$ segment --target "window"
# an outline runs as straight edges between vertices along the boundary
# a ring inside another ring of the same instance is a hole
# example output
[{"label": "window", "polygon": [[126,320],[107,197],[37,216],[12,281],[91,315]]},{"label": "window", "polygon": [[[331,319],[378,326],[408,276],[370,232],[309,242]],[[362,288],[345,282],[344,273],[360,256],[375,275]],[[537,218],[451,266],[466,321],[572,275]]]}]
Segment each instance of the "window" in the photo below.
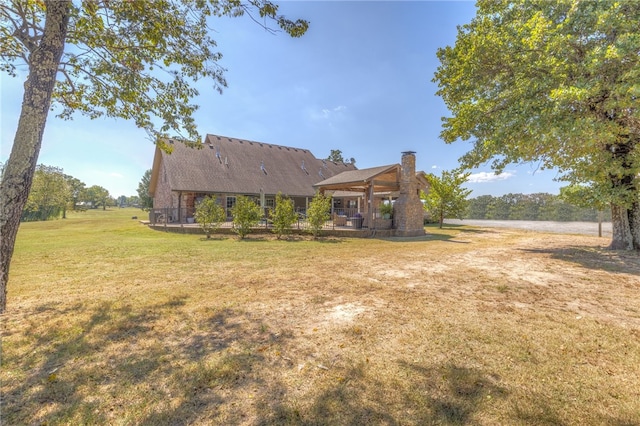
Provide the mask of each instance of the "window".
[{"label": "window", "polygon": [[235,206],[236,202],[236,197],[234,196],[227,196],[226,198],[226,202],[227,216],[230,217],[231,217],[231,209]]},{"label": "window", "polygon": [[275,206],[275,199],[271,198],[267,198],[265,201],[265,207],[273,209]]}]

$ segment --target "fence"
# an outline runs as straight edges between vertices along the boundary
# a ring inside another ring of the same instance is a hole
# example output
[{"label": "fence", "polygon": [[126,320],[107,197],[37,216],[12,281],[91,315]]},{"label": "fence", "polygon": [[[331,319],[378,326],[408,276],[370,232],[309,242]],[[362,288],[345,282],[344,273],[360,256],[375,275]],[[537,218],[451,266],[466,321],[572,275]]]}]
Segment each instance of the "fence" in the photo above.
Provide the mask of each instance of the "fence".
[{"label": "fence", "polygon": [[[372,211],[373,222],[369,223],[366,213],[359,212],[357,209],[334,209],[329,216],[329,220],[325,221],[322,227],[323,230],[339,229],[391,229],[393,226],[393,220],[377,210]],[[199,225],[194,220],[194,208],[155,208],[149,211],[149,220],[150,224],[156,226],[160,225],[169,226],[191,226],[196,227]],[[310,227],[304,210],[300,210],[296,221],[292,226],[293,229],[304,230],[308,230]],[[256,228],[263,228],[268,229],[272,227],[272,223],[267,209],[265,209],[265,214],[260,220]],[[222,228],[233,228],[233,223],[232,218],[229,213],[226,221],[219,226]]]}]

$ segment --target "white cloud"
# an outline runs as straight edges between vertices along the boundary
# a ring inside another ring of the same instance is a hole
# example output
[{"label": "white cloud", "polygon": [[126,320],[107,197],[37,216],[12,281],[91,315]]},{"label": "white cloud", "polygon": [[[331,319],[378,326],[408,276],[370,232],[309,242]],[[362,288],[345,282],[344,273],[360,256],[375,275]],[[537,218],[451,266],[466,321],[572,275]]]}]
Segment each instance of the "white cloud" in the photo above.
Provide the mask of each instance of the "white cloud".
[{"label": "white cloud", "polygon": [[116,172],[113,172],[109,173],[109,176],[118,178],[122,178],[125,177],[121,174]]},{"label": "white cloud", "polygon": [[310,118],[314,120],[329,120],[340,117],[347,109],[347,107],[343,105],[341,105],[331,108],[324,108],[319,111],[310,111]]},{"label": "white cloud", "polygon": [[436,165],[433,165],[432,164],[431,169],[437,169],[440,168]]},{"label": "white cloud", "polygon": [[475,173],[470,175],[467,181],[470,183],[483,183],[499,181],[506,180],[511,178],[515,176],[515,173],[506,171],[508,172],[503,172],[499,174],[484,172]]}]

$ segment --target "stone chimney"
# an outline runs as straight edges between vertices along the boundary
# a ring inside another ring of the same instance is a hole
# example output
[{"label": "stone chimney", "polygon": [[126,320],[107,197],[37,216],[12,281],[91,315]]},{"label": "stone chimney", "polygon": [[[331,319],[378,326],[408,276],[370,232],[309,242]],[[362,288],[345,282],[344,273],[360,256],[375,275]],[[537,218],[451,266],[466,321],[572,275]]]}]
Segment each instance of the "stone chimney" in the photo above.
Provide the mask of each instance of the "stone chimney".
[{"label": "stone chimney", "polygon": [[415,152],[411,151],[402,152],[400,186],[400,193],[399,197],[394,204],[394,220],[396,229],[395,236],[418,236],[425,235],[424,226],[424,212],[422,203],[419,196],[419,190],[418,183],[416,179]]}]

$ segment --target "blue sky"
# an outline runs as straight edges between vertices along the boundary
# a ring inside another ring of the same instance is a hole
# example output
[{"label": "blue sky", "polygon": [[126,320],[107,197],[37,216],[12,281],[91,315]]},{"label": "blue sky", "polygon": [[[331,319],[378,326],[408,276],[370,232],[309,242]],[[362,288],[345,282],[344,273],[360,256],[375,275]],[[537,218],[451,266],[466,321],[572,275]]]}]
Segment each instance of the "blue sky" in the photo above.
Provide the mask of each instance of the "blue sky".
[{"label": "blue sky", "polygon": [[[326,158],[332,149],[340,149],[345,158],[355,158],[357,167],[362,168],[398,163],[402,151],[416,151],[418,169],[437,174],[457,167],[458,158],[471,147],[466,141],[447,145],[439,138],[441,118],[449,114],[441,99],[435,95],[437,87],[431,80],[438,64],[436,49],[455,43],[456,26],[469,22],[475,14],[474,2],[398,1],[394,2],[280,1],[280,12],[290,18],[306,18],[312,24],[303,38],[293,39],[283,33],[272,35],[247,18],[225,18],[213,20],[214,38],[224,56],[220,64],[225,68],[229,87],[220,95],[208,85],[199,83],[200,96],[196,102],[201,106],[196,117],[200,132],[308,149],[318,158]],[[89,120],[78,115],[73,121],[63,121],[50,114],[38,163],[60,167],[89,186],[98,185],[107,188],[112,196],[134,195],[144,172],[151,167],[154,149],[145,132],[129,121],[110,119]],[[475,170],[466,186],[473,191],[471,197],[488,194],[498,196],[508,193],[558,192],[560,184],[554,181],[555,171],[539,171],[534,163],[507,168],[501,176],[496,176],[488,166]],[[23,79],[2,74],[1,79],[1,134],[0,161],[6,161],[10,152],[21,103]]]}]

